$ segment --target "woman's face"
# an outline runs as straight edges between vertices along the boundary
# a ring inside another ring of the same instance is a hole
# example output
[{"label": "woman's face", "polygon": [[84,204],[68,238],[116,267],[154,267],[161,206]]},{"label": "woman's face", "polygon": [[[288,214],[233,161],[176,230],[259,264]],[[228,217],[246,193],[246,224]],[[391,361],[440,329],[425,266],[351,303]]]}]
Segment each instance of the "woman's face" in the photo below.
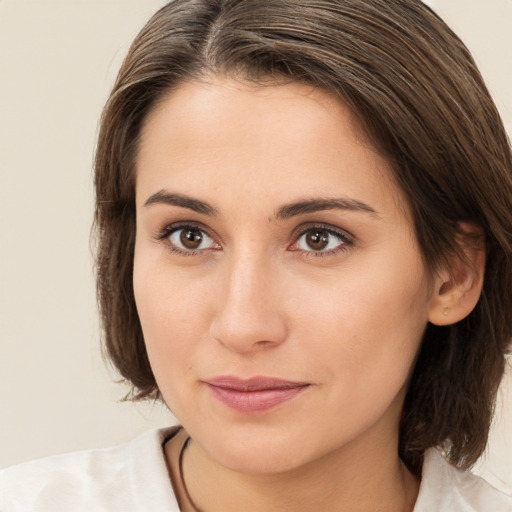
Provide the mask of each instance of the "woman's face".
[{"label": "woman's face", "polygon": [[207,82],[187,82],[167,96],[149,117],[144,127],[137,162],[137,229],[134,268],[135,297],[153,373],[166,403],[192,437],[214,461],[236,470],[262,472],[295,468],[329,454],[352,450],[378,453],[382,446],[395,448],[405,387],[430,313],[429,282],[414,234],[408,205],[394,181],[387,162],[371,148],[347,108],[324,92],[296,83],[262,86],[217,78]]}]

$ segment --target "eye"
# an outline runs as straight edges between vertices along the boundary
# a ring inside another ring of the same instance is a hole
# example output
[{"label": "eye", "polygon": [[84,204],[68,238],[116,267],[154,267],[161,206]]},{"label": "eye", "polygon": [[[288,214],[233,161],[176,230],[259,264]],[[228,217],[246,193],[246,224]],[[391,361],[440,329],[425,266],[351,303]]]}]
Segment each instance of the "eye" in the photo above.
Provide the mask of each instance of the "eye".
[{"label": "eye", "polygon": [[220,246],[202,229],[197,226],[191,225],[172,225],[167,227],[159,237],[159,239],[168,241],[170,247],[173,252],[188,254],[193,254],[196,252],[211,249],[218,249]]},{"label": "eye", "polygon": [[312,253],[331,254],[345,249],[353,243],[350,238],[346,235],[331,228],[321,227],[313,227],[301,232],[292,247],[292,250],[298,250]]}]

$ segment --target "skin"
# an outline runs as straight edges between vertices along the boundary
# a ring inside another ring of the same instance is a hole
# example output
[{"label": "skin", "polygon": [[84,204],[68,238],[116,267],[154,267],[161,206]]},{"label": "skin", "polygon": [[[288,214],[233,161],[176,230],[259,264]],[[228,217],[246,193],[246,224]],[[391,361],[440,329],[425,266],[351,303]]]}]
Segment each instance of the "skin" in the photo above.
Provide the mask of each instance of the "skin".
[{"label": "skin", "polygon": [[[407,201],[393,179],[389,164],[369,145],[348,108],[325,92],[294,83],[261,86],[219,77],[184,84],[165,97],[145,121],[137,163],[137,226],[134,271],[135,297],[150,360],[162,397],[193,439],[184,458],[185,481],[195,503],[204,511],[412,511],[419,486],[398,458],[398,424],[408,379],[428,319],[436,315],[448,322],[438,295],[442,278],[427,275],[413,230]],[[299,395],[262,414],[241,414],[221,403],[203,381],[225,375],[242,377],[267,376],[309,384]],[[196,250],[183,246],[180,222],[195,226],[204,239]],[[314,199],[332,201],[317,211],[283,210],[283,206]],[[167,460],[174,476],[183,434],[166,445]],[[326,250],[308,244],[315,229],[329,241]],[[191,510],[179,482],[175,482],[183,510]],[[333,207],[333,199],[344,199],[346,208]],[[190,198],[210,206],[200,211]]]}]

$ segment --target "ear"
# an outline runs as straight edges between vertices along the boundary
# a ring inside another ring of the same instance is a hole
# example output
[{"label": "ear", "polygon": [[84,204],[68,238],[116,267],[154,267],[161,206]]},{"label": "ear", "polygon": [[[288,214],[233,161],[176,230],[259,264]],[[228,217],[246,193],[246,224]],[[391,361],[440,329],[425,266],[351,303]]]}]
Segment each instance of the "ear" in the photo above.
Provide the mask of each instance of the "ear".
[{"label": "ear", "polygon": [[483,286],[485,266],[485,242],[482,230],[473,224],[465,223],[459,223],[458,242],[463,254],[464,258],[457,254],[448,255],[447,268],[443,268],[436,276],[430,304],[428,319],[433,325],[444,326],[454,324],[469,315],[478,302]]}]

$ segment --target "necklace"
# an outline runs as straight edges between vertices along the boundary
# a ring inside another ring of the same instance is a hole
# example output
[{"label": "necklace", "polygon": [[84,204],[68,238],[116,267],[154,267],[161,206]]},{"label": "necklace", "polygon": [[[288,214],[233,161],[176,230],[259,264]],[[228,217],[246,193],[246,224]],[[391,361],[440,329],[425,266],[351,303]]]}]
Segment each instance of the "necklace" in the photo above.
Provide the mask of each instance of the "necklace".
[{"label": "necklace", "polygon": [[190,436],[188,436],[183,445],[180,451],[179,456],[178,464],[179,468],[179,475],[181,483],[187,499],[189,503],[195,512],[203,512],[195,504],[190,495],[187,487],[185,481],[183,471],[183,459],[184,453],[189,444],[191,440]]}]

